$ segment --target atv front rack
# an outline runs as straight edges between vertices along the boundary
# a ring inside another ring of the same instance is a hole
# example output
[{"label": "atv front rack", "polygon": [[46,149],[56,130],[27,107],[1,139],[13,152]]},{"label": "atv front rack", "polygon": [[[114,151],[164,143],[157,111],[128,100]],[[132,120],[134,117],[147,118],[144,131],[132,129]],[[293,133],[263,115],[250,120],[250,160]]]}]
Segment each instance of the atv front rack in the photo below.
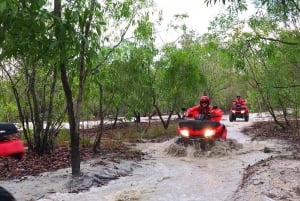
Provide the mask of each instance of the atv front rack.
[{"label": "atv front rack", "polygon": [[221,124],[218,122],[216,122],[208,120],[182,120],[180,121],[179,122],[179,127],[182,128],[188,128],[194,130],[200,130],[206,128],[206,127],[215,128],[219,127]]}]

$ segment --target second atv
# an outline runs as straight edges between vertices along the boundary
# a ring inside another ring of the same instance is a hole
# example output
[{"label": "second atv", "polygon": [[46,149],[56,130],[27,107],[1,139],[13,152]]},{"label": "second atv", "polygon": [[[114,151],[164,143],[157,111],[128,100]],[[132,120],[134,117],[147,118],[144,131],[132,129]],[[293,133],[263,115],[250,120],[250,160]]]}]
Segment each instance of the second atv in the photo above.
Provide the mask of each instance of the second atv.
[{"label": "second atv", "polygon": [[247,106],[245,105],[238,104],[236,105],[233,104],[230,110],[229,119],[230,122],[234,121],[238,118],[244,119],[245,122],[249,121],[249,110]]}]

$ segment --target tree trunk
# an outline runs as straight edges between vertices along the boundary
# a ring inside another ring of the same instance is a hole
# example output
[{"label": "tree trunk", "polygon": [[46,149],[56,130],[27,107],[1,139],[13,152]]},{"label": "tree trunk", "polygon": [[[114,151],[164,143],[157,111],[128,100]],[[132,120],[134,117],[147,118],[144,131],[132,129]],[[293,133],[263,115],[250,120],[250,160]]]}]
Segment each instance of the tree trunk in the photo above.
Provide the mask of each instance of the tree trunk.
[{"label": "tree trunk", "polygon": [[100,145],[103,132],[104,128],[104,117],[103,104],[102,99],[103,101],[103,89],[101,84],[97,84],[99,85],[99,97],[100,95],[99,102],[99,110],[100,122],[99,131],[97,133],[94,143],[93,147],[93,151],[94,153],[98,153],[100,150]]},{"label": "tree trunk", "polygon": [[[63,31],[58,25],[56,33],[60,33],[56,35],[59,45],[60,56],[59,67],[60,65],[61,80],[63,87],[66,99],[67,105],[68,118],[70,127],[71,149],[71,157],[72,175],[75,176],[79,176],[80,174],[80,162],[79,141],[79,130],[77,125],[76,122],[75,114],[73,104],[73,97],[71,88],[68,81],[66,66],[65,61],[66,61],[65,57],[65,44],[63,38],[60,36],[63,36]],[[54,4],[55,8],[54,7],[54,12],[57,17],[61,18],[61,0],[55,0]]]},{"label": "tree trunk", "polygon": [[67,109],[69,121],[70,128],[71,146],[71,154],[72,174],[74,176],[79,176],[80,174],[80,162],[79,141],[79,130],[77,125],[76,122],[75,114],[73,104],[72,96],[72,92],[68,82],[65,65],[62,62],[60,66],[61,72],[61,79],[63,86],[67,102]]}]

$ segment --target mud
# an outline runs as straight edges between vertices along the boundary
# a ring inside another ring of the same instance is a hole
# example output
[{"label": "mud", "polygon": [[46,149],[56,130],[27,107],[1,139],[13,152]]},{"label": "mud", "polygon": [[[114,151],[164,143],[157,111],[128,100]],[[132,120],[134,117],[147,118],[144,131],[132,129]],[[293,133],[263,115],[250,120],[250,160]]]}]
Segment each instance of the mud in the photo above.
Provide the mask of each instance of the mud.
[{"label": "mud", "polygon": [[252,201],[275,201],[279,200],[290,201],[296,201],[300,200],[300,184],[299,180],[300,176],[300,163],[299,156],[277,156],[262,160],[246,169],[242,181],[237,190],[234,194],[232,198],[233,201],[251,200]]},{"label": "mud", "polygon": [[[158,143],[137,143],[136,148],[144,152],[146,158],[136,164],[132,164],[125,161],[108,165],[101,171],[100,167],[95,166],[91,167],[90,163],[83,167],[86,173],[96,173],[101,176],[114,176],[119,177],[100,187],[92,187],[87,191],[72,193],[64,185],[68,179],[69,169],[52,173],[47,173],[42,176],[17,182],[5,183],[9,190],[14,191],[18,200],[35,201],[72,201],[76,200],[85,201],[170,201],[178,200],[183,201],[277,201],[281,200],[288,201],[300,200],[300,167],[299,152],[292,151],[290,145],[278,140],[272,140],[256,141],[245,135],[240,130],[250,125],[251,121],[263,119],[251,114],[250,122],[229,122],[224,120],[229,134],[226,142],[218,141],[207,150],[202,150],[197,147],[187,147],[176,145],[174,139]],[[25,199],[37,195],[38,191],[40,196],[36,199]]]},{"label": "mud", "polygon": [[243,144],[239,143],[236,139],[227,139],[226,141],[220,140],[215,141],[212,145],[208,146],[207,146],[205,150],[201,149],[199,145],[197,144],[186,146],[179,144],[172,143],[164,150],[168,154],[172,156],[179,157],[192,156],[196,158],[207,157],[217,157],[228,156],[234,154],[238,150],[242,149],[243,148]]}]

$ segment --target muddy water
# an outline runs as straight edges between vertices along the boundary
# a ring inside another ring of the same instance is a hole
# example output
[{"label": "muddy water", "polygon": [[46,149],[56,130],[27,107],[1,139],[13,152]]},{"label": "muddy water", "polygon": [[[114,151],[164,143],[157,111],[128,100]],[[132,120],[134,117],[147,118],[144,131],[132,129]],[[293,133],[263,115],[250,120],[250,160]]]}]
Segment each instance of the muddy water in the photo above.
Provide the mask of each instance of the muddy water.
[{"label": "muddy water", "polygon": [[90,191],[77,194],[57,193],[48,196],[39,201],[72,201],[76,200],[85,201],[160,201],[227,201],[232,200],[232,197],[242,177],[243,171],[246,167],[270,156],[270,153],[263,153],[264,148],[281,149],[273,143],[270,143],[253,141],[248,137],[244,135],[240,132],[243,127],[251,124],[251,121],[260,120],[260,118],[255,116],[250,116],[250,122],[239,121],[235,122],[228,122],[226,116],[223,122],[226,126],[228,130],[228,140],[225,142],[218,142],[209,150],[204,152],[191,147],[185,148],[174,144],[174,140],[161,143],[140,144],[139,148],[148,153],[150,158],[141,162],[139,168],[135,168],[131,175],[112,181],[107,185],[100,188],[92,188]]}]

